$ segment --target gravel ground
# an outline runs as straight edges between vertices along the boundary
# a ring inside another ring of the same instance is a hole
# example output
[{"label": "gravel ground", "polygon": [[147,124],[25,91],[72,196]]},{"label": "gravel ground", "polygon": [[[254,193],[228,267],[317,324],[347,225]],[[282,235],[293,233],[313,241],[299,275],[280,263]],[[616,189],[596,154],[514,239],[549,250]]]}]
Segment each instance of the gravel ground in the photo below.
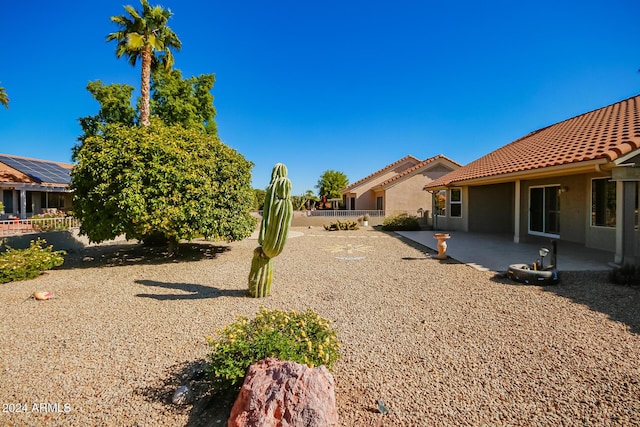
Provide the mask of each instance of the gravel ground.
[{"label": "gravel ground", "polygon": [[[341,426],[451,426],[510,425],[577,426],[640,425],[640,289],[608,285],[605,273],[563,273],[561,285],[546,287],[520,285],[458,263],[433,259],[432,252],[392,234],[366,229],[353,232],[328,232],[318,228],[296,228],[305,235],[289,239],[284,252],[275,259],[272,297],[258,300],[248,297],[246,281],[255,240],[215,245],[204,242],[182,245],[178,259],[168,259],[151,250],[128,244],[102,246],[69,255],[64,266],[31,281],[0,285],[1,329],[0,426],[173,426],[226,425],[229,398],[208,395],[206,384],[197,374],[208,351],[204,338],[241,315],[253,316],[261,307],[303,310],[309,306],[333,321],[343,346],[341,360],[335,365],[336,394]],[[197,397],[194,405],[176,406],[169,402],[175,388],[192,383]],[[51,291],[57,298],[43,303],[25,299],[35,290]],[[378,398],[388,407],[389,414],[378,414]]]}]

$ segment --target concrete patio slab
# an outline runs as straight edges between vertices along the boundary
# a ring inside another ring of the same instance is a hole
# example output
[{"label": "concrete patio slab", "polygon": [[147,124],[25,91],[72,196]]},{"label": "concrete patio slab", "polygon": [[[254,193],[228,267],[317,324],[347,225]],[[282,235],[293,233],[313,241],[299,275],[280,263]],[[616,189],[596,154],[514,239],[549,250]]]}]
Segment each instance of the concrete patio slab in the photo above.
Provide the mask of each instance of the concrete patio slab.
[{"label": "concrete patio slab", "polygon": [[[532,264],[539,256],[538,251],[542,246],[552,250],[551,239],[546,243],[514,243],[511,236],[478,233],[450,232],[451,237],[447,242],[447,256],[481,270],[487,270],[499,272],[507,270],[509,265],[521,263]],[[600,250],[586,248],[582,245],[558,240],[557,248],[557,266],[560,271],[599,271],[610,270],[614,257],[613,253]],[[435,231],[399,231],[395,233],[431,249],[437,251],[437,242],[433,236]],[[551,261],[551,253],[543,259],[546,266]]]}]

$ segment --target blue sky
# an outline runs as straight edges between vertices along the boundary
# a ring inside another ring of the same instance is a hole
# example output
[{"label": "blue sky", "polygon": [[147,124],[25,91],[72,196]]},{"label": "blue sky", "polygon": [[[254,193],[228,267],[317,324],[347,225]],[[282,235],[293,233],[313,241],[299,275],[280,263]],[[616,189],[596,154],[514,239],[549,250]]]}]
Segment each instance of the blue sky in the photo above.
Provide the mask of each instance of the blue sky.
[{"label": "blue sky", "polygon": [[[640,4],[637,0],[531,1],[384,1],[370,0],[280,1],[233,1],[151,0],[175,13],[168,23],[184,44],[174,64],[186,76],[216,73],[214,93],[220,139],[255,163],[252,182],[256,188],[266,188],[272,166],[279,161],[287,164],[295,195],[314,187],[323,170],[340,170],[353,182],[409,154],[424,159],[441,153],[463,165],[532,131],[640,93],[640,53],[639,32]],[[68,162],[80,131],[77,118],[97,113],[98,105],[86,90],[87,82],[100,79],[105,83],[127,83],[139,89],[140,70],[115,57],[115,43],[105,43],[106,34],[117,30],[108,17],[125,13],[123,4],[139,7],[139,0],[39,1],[5,1],[1,6],[3,40],[0,82],[10,97],[9,111],[0,107],[0,153]]]}]

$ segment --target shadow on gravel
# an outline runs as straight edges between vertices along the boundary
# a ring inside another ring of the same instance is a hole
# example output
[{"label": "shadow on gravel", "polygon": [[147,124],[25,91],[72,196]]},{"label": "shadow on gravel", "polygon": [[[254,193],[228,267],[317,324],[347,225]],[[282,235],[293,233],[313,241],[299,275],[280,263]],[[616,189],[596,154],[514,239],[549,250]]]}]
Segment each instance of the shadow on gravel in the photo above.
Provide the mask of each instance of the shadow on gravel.
[{"label": "shadow on gravel", "polygon": [[[637,312],[640,305],[640,288],[611,284],[608,279],[608,271],[590,271],[568,272],[560,271],[560,284],[540,287],[543,291],[553,293],[561,297],[567,298],[576,303],[587,306],[591,310],[605,314],[612,320],[626,324],[632,333],[640,334],[640,317]],[[491,280],[498,283],[514,286],[525,286],[530,287],[539,285],[519,283],[511,280],[503,273],[495,275]]]},{"label": "shadow on gravel", "polygon": [[236,290],[238,289],[222,290],[214,287],[195,284],[162,282],[151,280],[135,280],[136,283],[148,286],[158,287],[166,289],[173,289],[188,293],[170,294],[136,294],[137,297],[151,298],[163,301],[172,300],[188,300],[214,298],[225,296],[238,297],[249,297],[249,290]]},{"label": "shadow on gravel", "polygon": [[192,242],[179,244],[177,252],[174,256],[169,256],[166,247],[159,247],[145,246],[141,244],[118,244],[92,247],[71,251],[66,255],[64,264],[56,269],[66,269],[125,266],[139,264],[162,264],[197,261],[205,259],[214,259],[220,254],[230,250],[230,246],[221,246],[206,242],[198,243]]},{"label": "shadow on gravel", "polygon": [[[205,370],[207,365],[206,359],[185,362],[170,368],[171,372],[168,377],[156,384],[138,389],[136,393],[143,396],[149,401],[164,404],[168,412],[184,414],[190,414],[186,427],[207,427],[217,425],[226,426],[234,402],[238,394],[238,390],[222,392],[214,392],[212,385],[206,378]],[[180,386],[186,386],[190,389],[191,395],[190,403],[182,405],[172,404],[173,395]]]}]

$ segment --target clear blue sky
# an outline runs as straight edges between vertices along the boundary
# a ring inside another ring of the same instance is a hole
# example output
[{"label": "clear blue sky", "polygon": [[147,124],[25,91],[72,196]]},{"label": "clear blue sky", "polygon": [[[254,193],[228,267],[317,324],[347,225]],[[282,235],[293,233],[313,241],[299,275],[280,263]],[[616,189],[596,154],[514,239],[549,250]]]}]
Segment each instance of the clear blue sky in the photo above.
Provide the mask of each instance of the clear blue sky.
[{"label": "clear blue sky", "polygon": [[[253,186],[265,188],[275,162],[287,163],[296,195],[314,187],[321,173],[328,169],[343,171],[351,183],[409,154],[424,159],[441,153],[463,165],[534,130],[640,93],[640,3],[636,0],[439,1],[421,0],[228,1],[150,0],[151,5],[160,4],[175,13],[168,23],[184,44],[175,61],[185,77],[215,72],[214,101],[220,138],[254,163]],[[0,86],[5,87],[10,99],[9,111],[0,107],[0,153],[68,162],[80,131],[77,118],[97,113],[98,105],[86,90],[87,82],[99,79],[106,83],[127,83],[139,89],[140,70],[115,57],[115,44],[105,42],[105,35],[116,30],[109,16],[124,14],[123,4],[139,7],[139,0],[6,1],[0,5],[3,38]]]}]

